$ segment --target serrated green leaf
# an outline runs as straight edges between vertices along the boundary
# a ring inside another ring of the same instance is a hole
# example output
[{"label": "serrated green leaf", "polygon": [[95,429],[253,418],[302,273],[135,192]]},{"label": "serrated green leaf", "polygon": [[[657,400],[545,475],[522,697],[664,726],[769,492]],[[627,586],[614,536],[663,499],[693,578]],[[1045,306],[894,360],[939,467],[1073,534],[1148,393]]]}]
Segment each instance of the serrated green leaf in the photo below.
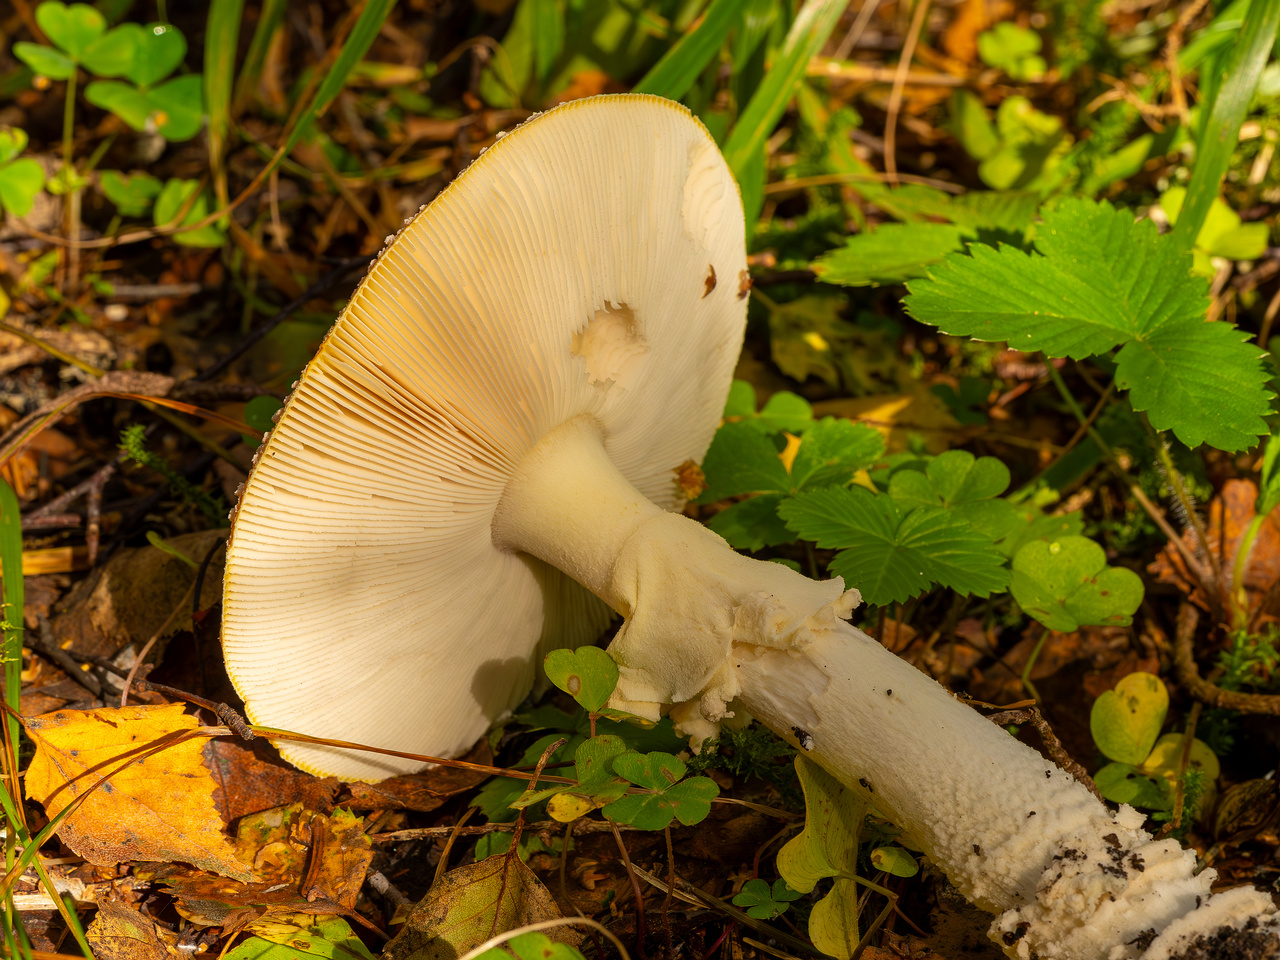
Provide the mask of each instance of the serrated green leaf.
[{"label": "serrated green leaf", "polygon": [[1143,672],[1134,672],[1120,679],[1113,690],[1106,691],[1096,699],[1091,710],[1090,727],[1095,743],[1108,758],[1123,763],[1137,765],[1142,763],[1151,752],[1167,713],[1169,701],[1167,689],[1158,676]]},{"label": "serrated green leaf", "polygon": [[904,513],[890,496],[874,494],[857,486],[850,488],[829,488],[803,493],[784,503],[778,510],[790,529],[826,548],[845,548],[830,563],[831,572],[843,577],[847,585],[859,589],[868,603],[902,602],[938,583],[964,593],[986,596],[1009,585],[1009,573],[991,539],[941,508],[916,508]]},{"label": "serrated green leaf", "polygon": [[597,712],[605,705],[617,684],[619,672],[616,662],[601,648],[585,646],[575,650],[561,649],[551,651],[544,660],[544,669],[549,679],[554,685],[568,693],[588,712]]},{"label": "serrated green leaf", "polygon": [[1051,629],[1068,632],[1085,625],[1128,625],[1143,596],[1142,580],[1127,568],[1107,566],[1104,550],[1092,540],[1078,535],[1049,541],[1037,540],[1025,544],[1013,558],[1012,594],[1024,610]]},{"label": "serrated green leaf", "polygon": [[1008,342],[1012,347],[1079,359],[1123,346],[1118,358],[1117,383],[1131,390],[1131,405],[1146,412],[1157,429],[1170,429],[1189,447],[1205,441],[1226,450],[1244,449],[1266,428],[1260,417],[1271,407],[1259,351],[1241,342],[1245,336],[1224,322],[1203,323],[1208,303],[1204,279],[1190,275],[1190,259],[1148,221],[1135,223],[1131,215],[1106,203],[1073,198],[1044,213],[1034,255],[1009,247],[970,246],[970,256],[952,255],[931,269],[930,279],[911,282],[905,303],[913,316],[946,332]]},{"label": "serrated green leaf", "polygon": [[59,47],[74,61],[80,62],[86,48],[106,31],[106,20],[100,12],[88,4],[76,3],[69,6],[57,0],[45,0],[36,7],[35,15],[37,23],[51,41]]},{"label": "serrated green leaf", "polygon": [[848,420],[827,417],[812,423],[807,429],[798,448],[790,470],[790,490],[814,489],[823,486],[851,482],[855,471],[869,469],[883,456],[885,448],[884,438],[878,431],[866,425]]},{"label": "serrated green leaf", "polygon": [[703,461],[702,468],[706,477],[707,488],[696,502],[709,503],[732,496],[763,491],[790,491],[790,477],[772,442],[757,429],[745,422],[724,423],[717,432]]},{"label": "serrated green leaf", "polygon": [[1117,357],[1116,385],[1130,391],[1130,401],[1135,410],[1146,411],[1153,428],[1170,431],[1189,448],[1205,443],[1222,450],[1237,451],[1253,446],[1268,429],[1263,417],[1272,410],[1271,396],[1265,388],[1267,377],[1261,362],[1265,352],[1251,343],[1251,335],[1223,321],[1157,329],[1147,339],[1126,344]]},{"label": "serrated green leaf", "polygon": [[1008,487],[1011,478],[1007,467],[997,457],[976,458],[966,451],[953,450],[945,452],[929,461],[923,474],[913,470],[900,470],[891,476],[888,493],[903,507],[943,507],[950,511],[954,518],[966,522],[993,540],[1002,539],[1016,528],[1017,512],[1006,501],[994,499]]},{"label": "serrated green leaf", "polygon": [[710,518],[706,525],[736,549],[754,551],[791,542],[797,539],[778,515],[778,506],[787,498],[785,493],[767,493],[738,502]]},{"label": "serrated green leaf", "polygon": [[873,232],[855,234],[847,239],[844,246],[824,254],[811,264],[811,269],[824,282],[849,286],[862,286],[896,282],[926,275],[928,266],[937,263],[948,254],[961,249],[964,238],[971,235],[968,229],[957,225],[928,222],[884,223]]}]

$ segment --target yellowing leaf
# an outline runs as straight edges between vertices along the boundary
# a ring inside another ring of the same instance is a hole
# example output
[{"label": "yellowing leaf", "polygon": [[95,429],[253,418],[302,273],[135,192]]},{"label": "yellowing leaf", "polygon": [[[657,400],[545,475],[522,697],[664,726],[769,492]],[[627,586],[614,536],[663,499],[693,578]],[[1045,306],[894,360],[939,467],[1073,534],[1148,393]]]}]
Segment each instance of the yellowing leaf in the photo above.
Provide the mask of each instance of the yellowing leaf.
[{"label": "yellowing leaf", "polygon": [[[382,954],[383,960],[452,960],[497,934],[546,919],[559,918],[561,914],[551,893],[512,850],[448,872],[412,910],[402,930],[387,945]],[[545,931],[553,941],[574,944],[578,943],[578,935],[565,926]]]},{"label": "yellowing leaf", "polygon": [[[94,864],[108,866],[124,861],[179,861],[245,881],[254,879],[246,865],[237,860],[212,800],[215,782],[202,761],[203,737],[174,742],[176,734],[197,729],[197,719],[185,714],[180,704],[85,711],[64,710],[26,719],[26,730],[38,749],[25,777],[28,796],[42,803],[51,818],[88,791],[93,791],[63,822],[57,833],[72,850]],[[105,773],[107,781],[94,789]]]},{"label": "yellowing leaf", "polygon": [[810,892],[819,880],[843,873],[851,875],[855,872],[859,831],[868,807],[867,803],[820,767],[801,756],[796,756],[795,765],[805,798],[806,821],[804,830],[783,847],[777,858],[778,871],[791,887],[804,893]]},{"label": "yellowing leaf", "polygon": [[86,935],[93,949],[96,960],[167,960],[177,952],[177,935],[157,925],[150,917],[144,916],[135,908],[118,899],[104,898],[97,902],[98,911],[94,920],[87,930]]},{"label": "yellowing leaf", "polygon": [[829,894],[816,904],[811,912],[808,927],[810,938],[815,946],[823,953],[838,960],[849,960],[860,939],[858,923],[858,889],[855,881],[845,878],[837,878]]}]

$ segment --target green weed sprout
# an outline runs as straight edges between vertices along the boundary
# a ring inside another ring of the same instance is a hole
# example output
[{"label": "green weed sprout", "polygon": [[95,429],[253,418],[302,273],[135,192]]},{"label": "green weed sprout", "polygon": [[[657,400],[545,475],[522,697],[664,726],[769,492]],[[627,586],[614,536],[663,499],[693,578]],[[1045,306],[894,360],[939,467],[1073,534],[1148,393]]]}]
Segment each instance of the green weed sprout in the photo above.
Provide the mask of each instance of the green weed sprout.
[{"label": "green weed sprout", "polygon": [[120,449],[136,463],[154,470],[164,476],[171,488],[187,502],[198,509],[212,526],[219,527],[225,522],[227,508],[221,501],[197,487],[172,468],[164,458],[147,449],[145,445],[145,427],[138,423],[125,429],[120,437]]}]

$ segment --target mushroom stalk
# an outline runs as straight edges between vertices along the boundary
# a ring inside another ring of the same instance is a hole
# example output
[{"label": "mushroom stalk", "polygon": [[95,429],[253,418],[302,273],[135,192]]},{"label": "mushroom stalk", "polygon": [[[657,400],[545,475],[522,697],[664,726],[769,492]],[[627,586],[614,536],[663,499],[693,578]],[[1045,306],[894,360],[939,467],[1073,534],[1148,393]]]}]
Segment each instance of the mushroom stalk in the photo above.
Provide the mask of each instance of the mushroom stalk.
[{"label": "mushroom stalk", "polygon": [[763,722],[895,821],[970,900],[998,915],[990,931],[1011,956],[1088,960],[1180,957],[1198,937],[1238,938],[1195,956],[1207,957],[1241,947],[1240,937],[1280,946],[1280,923],[1270,897],[1248,887],[1210,896],[1214,870],[1195,873],[1195,856],[1171,839],[1155,841],[1142,828],[1143,816],[1125,805],[1115,815],[1070,777],[846,622],[859,597],[838,578],[816,583],[782,565],[743,558],[704,526],[651,504],[614,466],[596,420],[580,415],[547,434],[520,463],[506,489],[491,527],[496,545],[536,556],[578,580],[625,618],[610,650],[620,666],[620,679],[613,706],[653,718],[668,710],[682,733],[705,739],[739,707]]}]

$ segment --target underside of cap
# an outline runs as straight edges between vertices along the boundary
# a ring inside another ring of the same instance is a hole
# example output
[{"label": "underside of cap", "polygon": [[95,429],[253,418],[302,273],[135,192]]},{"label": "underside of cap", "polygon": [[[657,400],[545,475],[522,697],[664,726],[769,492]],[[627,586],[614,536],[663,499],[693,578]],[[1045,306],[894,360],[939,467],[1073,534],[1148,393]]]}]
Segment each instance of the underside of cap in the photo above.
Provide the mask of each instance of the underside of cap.
[{"label": "underside of cap", "polygon": [[[496,143],[402,231],[379,258],[307,369],[257,458],[235,516],[224,590],[223,643],[229,673],[256,724],[430,756],[456,756],[527,695],[546,650],[594,641],[610,615],[597,599],[541,561],[497,548],[490,534],[493,513],[514,468],[542,435],[570,418],[587,415],[599,422],[611,460],[646,496],[667,509],[681,506],[674,472],[688,460],[700,461],[718,422],[744,333],[746,268],[741,203],[732,177],[709,134],[682,106],[653,96],[623,95],[575,101],[536,117]],[[280,741],[285,758],[314,773],[372,780],[420,769],[422,762]]]}]

